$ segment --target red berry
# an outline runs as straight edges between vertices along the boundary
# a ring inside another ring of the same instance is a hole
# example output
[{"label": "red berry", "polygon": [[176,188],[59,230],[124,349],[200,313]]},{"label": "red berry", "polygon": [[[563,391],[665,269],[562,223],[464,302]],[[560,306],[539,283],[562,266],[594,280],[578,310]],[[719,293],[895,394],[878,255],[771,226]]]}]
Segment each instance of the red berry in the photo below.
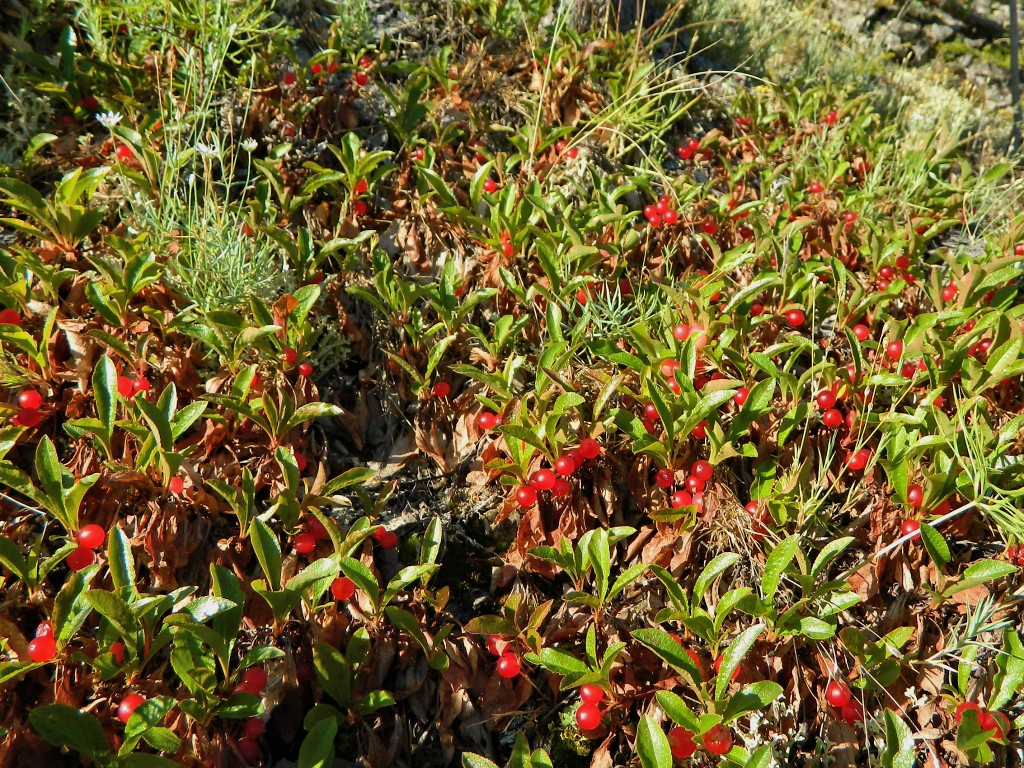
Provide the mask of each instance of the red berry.
[{"label": "red berry", "polygon": [[134,692],[123,698],[120,703],[117,710],[117,716],[123,723],[127,723],[136,709],[146,701],[144,697]]},{"label": "red berry", "polygon": [[32,409],[20,409],[16,415],[13,422],[16,426],[20,426],[30,428],[37,426],[42,421],[42,416],[38,410]]},{"label": "red berry", "polygon": [[855,324],[852,330],[857,340],[862,342],[866,340],[870,337],[870,329],[866,325],[860,324]]},{"label": "red berry", "polygon": [[319,63],[313,63],[309,68],[311,73],[315,75],[320,75],[324,67]]},{"label": "red berry", "polygon": [[827,685],[825,691],[825,698],[830,705],[837,708],[841,708],[851,701],[851,693],[849,688],[844,682],[837,680],[832,680]]},{"label": "red berry", "polygon": [[572,486],[568,480],[564,477],[558,477],[554,486],[551,492],[552,496],[556,498],[566,498],[570,496],[572,491]]},{"label": "red berry", "polygon": [[808,192],[811,194],[819,194],[823,191],[823,187],[821,183],[816,181],[811,181],[808,186]]},{"label": "red berry", "polygon": [[52,635],[43,635],[36,638],[29,642],[27,650],[29,660],[38,663],[45,663],[51,661],[56,655],[56,642]]},{"label": "red berry", "polygon": [[676,509],[693,504],[692,496],[689,492],[680,490],[673,493],[670,499],[671,506]]},{"label": "red berry", "polygon": [[104,530],[98,525],[92,523],[81,528],[76,537],[78,544],[93,550],[103,545],[106,535]]},{"label": "red berry", "polygon": [[529,479],[529,484],[533,489],[541,491],[550,491],[554,486],[556,478],[555,474],[549,469],[541,469],[532,473]]},{"label": "red berry", "polygon": [[126,399],[131,397],[135,393],[134,384],[134,380],[124,376],[117,376],[117,389],[119,394]]},{"label": "red berry", "polygon": [[297,361],[298,355],[297,351],[293,348],[287,347],[282,352],[282,360],[287,365],[293,364]]},{"label": "red berry", "polygon": [[357,85],[361,87],[366,86],[369,81],[369,76],[364,72],[359,72],[354,75],[354,80]]},{"label": "red berry", "polygon": [[249,717],[244,724],[244,734],[247,739],[257,739],[262,736],[265,730],[265,723],[260,717]]},{"label": "red berry", "polygon": [[668,733],[668,738],[672,756],[677,759],[685,759],[691,757],[696,750],[697,746],[693,739],[693,734],[684,728],[680,727],[674,727]]},{"label": "red berry", "polygon": [[980,722],[980,714],[985,711],[983,709],[977,702],[965,701],[956,707],[954,714],[954,720],[958,726],[962,721],[963,714],[969,710],[973,710],[979,714],[979,724]]},{"label": "red berry", "polygon": [[4,309],[0,311],[0,324],[12,325],[19,327],[22,325],[22,319],[20,314],[14,309]]},{"label": "red berry", "polygon": [[859,700],[854,699],[840,709],[840,716],[843,721],[850,725],[856,725],[864,720],[864,712],[863,707]]},{"label": "red berry", "polygon": [[691,434],[695,437],[699,439],[704,439],[706,435],[707,428],[710,426],[708,420],[701,420],[698,424],[693,430]]},{"label": "red berry", "polygon": [[297,370],[300,376],[304,377],[308,377],[312,375],[313,371],[313,364],[305,362],[298,366]]},{"label": "red berry", "polygon": [[714,472],[713,467],[708,461],[702,460],[698,460],[691,466],[691,474],[700,480],[706,482],[712,478]]},{"label": "red berry", "polygon": [[363,54],[358,61],[359,68],[363,69],[367,69],[371,67],[373,62],[372,58],[369,55]]},{"label": "red berry", "polygon": [[920,537],[920,522],[912,519],[902,521],[900,529],[903,536],[911,536],[911,538],[915,539]]},{"label": "red berry", "polygon": [[710,236],[712,236],[716,234],[718,230],[718,225],[714,221],[710,219],[706,219],[701,225],[702,232]]},{"label": "red berry", "polygon": [[518,504],[523,507],[531,507],[537,502],[537,492],[533,487],[526,485],[518,487],[515,495]]},{"label": "red berry", "polygon": [[109,651],[111,653],[116,664],[123,665],[125,657],[125,647],[122,641],[118,640],[111,644]]},{"label": "red berry", "polygon": [[127,163],[132,160],[133,156],[132,152],[128,146],[121,144],[116,147],[115,152],[115,156],[118,161],[122,163]]},{"label": "red berry", "polygon": [[308,554],[314,550],[316,546],[316,539],[311,533],[301,533],[296,535],[293,542],[295,551],[301,554]]},{"label": "red berry", "polygon": [[918,507],[922,506],[924,495],[923,489],[920,485],[912,484],[908,486],[906,495],[909,505],[913,507]]},{"label": "red berry", "polygon": [[496,192],[498,188],[497,182],[495,180],[488,178],[483,183],[483,192],[490,194]]},{"label": "red berry", "polygon": [[285,72],[282,78],[282,83],[287,87],[293,86],[297,80],[297,75],[293,72],[289,71]]},{"label": "red berry", "polygon": [[903,342],[900,340],[895,340],[890,342],[886,347],[886,353],[890,359],[895,361],[901,359],[903,352]]},{"label": "red berry", "polygon": [[585,703],[578,708],[576,715],[576,721],[579,727],[583,731],[592,731],[600,725],[602,716],[601,710],[595,704]]},{"label": "red berry", "polygon": [[690,330],[690,326],[684,323],[680,323],[673,327],[673,336],[678,341],[683,341],[689,336]]},{"label": "red berry", "polygon": [[601,448],[599,443],[595,440],[590,438],[586,438],[581,441],[579,449],[583,457],[588,460],[596,458],[600,453]]},{"label": "red berry", "polygon": [[704,745],[708,752],[717,755],[723,755],[731,750],[733,743],[733,738],[731,733],[726,726],[720,724],[714,726],[703,735]]},{"label": "red berry", "polygon": [[994,739],[1001,739],[1009,733],[1012,729],[1012,725],[1008,717],[999,711],[992,712],[985,711],[979,718],[979,725],[985,730],[995,730]]},{"label": "red berry", "polygon": [[368,205],[366,201],[360,199],[355,201],[353,205],[353,213],[357,216],[363,216],[367,213],[369,209]]},{"label": "red berry", "polygon": [[643,413],[644,411],[644,417],[651,420],[656,420],[660,419],[657,407],[652,403],[648,403],[644,405]]},{"label": "red berry", "polygon": [[678,213],[674,210],[670,209],[663,214],[663,222],[667,225],[675,225],[678,221]]},{"label": "red berry", "polygon": [[434,384],[432,391],[434,396],[438,398],[446,398],[450,394],[451,388],[447,382],[439,381]]},{"label": "red berry", "polygon": [[249,737],[243,737],[237,741],[237,747],[238,751],[245,763],[252,765],[260,761],[262,757],[262,750],[257,740]]},{"label": "red berry", "polygon": [[[596,705],[600,703],[604,697],[604,691],[596,685],[582,685],[579,691],[580,697],[584,703]],[[589,728],[585,730],[591,730]]]},{"label": "red berry", "polygon": [[804,324],[806,317],[804,312],[798,309],[793,309],[786,312],[784,315],[785,320],[790,326],[795,328],[800,327]]},{"label": "red berry", "polygon": [[821,410],[828,410],[834,408],[837,401],[836,393],[829,389],[818,391],[816,398],[816,403]]},{"label": "red berry", "polygon": [[477,424],[479,428],[487,432],[495,426],[496,419],[495,414],[488,411],[485,411],[480,413],[477,419]]},{"label": "red berry", "polygon": [[661,489],[666,489],[672,486],[674,482],[674,477],[672,472],[668,469],[662,468],[655,473],[655,482]]},{"label": "red berry", "polygon": [[825,426],[831,429],[839,428],[843,421],[843,415],[838,409],[829,409],[822,414],[822,421]]},{"label": "red berry", "polygon": [[17,403],[23,409],[34,410],[39,408],[42,404],[42,396],[38,391],[32,390],[25,390],[18,394]]},{"label": "red berry", "polygon": [[95,553],[91,548],[80,545],[70,552],[65,561],[69,568],[75,571],[79,571],[93,564],[96,558]]},{"label": "red berry", "polygon": [[355,583],[349,578],[344,576],[340,576],[333,581],[331,585],[331,592],[335,599],[339,601],[347,600],[352,597],[355,591]]},{"label": "red berry", "polygon": [[571,476],[576,470],[576,462],[569,456],[562,456],[557,459],[555,463],[555,469],[558,474],[564,476]]},{"label": "red berry", "polygon": [[377,543],[384,549],[392,549],[396,547],[398,542],[398,535],[393,531],[383,529],[379,529],[382,531],[376,537]]},{"label": "red berry", "polygon": [[742,406],[746,401],[749,396],[750,390],[746,387],[741,387],[737,389],[736,393],[733,398],[734,402],[739,406]]},{"label": "red berry", "polygon": [[861,451],[851,452],[847,454],[845,461],[846,467],[854,471],[860,471],[865,468],[869,457],[862,449]]},{"label": "red berry", "polygon": [[241,684],[258,693],[264,691],[267,685],[268,679],[266,671],[260,667],[250,667],[244,671],[241,677]]},{"label": "red berry", "polygon": [[496,670],[500,676],[506,679],[512,679],[519,675],[521,669],[521,665],[515,654],[511,652],[505,652],[499,658],[496,666]]},{"label": "red berry", "polygon": [[184,486],[184,480],[179,474],[170,479],[167,487],[169,492],[175,495],[178,495],[182,493]]}]

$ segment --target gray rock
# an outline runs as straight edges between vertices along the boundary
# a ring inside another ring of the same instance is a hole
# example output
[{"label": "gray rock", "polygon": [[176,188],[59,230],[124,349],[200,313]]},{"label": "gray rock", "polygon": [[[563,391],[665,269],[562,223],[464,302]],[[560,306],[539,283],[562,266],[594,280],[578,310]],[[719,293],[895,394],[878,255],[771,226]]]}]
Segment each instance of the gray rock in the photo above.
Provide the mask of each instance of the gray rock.
[{"label": "gray rock", "polygon": [[951,26],[944,24],[936,24],[934,23],[925,25],[922,30],[925,37],[933,43],[944,42],[952,38],[956,33],[955,29]]}]

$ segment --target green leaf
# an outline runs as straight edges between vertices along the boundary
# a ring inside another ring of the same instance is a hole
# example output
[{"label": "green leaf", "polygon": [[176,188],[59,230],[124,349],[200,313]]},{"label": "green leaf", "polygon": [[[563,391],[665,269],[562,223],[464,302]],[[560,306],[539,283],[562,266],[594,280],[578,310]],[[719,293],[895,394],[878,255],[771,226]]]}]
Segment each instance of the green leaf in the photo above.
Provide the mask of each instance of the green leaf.
[{"label": "green leaf", "polygon": [[134,592],[136,591],[136,575],[130,541],[119,525],[114,525],[108,535],[108,566],[115,589],[129,589]]},{"label": "green leaf", "polygon": [[81,629],[92,610],[91,605],[83,597],[88,585],[100,569],[100,565],[94,564],[72,575],[65,583],[54,600],[54,606],[51,619],[55,636],[60,642],[67,643]]},{"label": "green leaf", "polygon": [[566,677],[568,681],[563,681],[563,687],[570,680],[575,680],[591,671],[584,662],[567,652],[546,646],[539,654],[529,654],[528,656],[550,671]]},{"label": "green leaf", "polygon": [[705,567],[694,584],[691,605],[695,607],[701,602],[704,594],[718,576],[741,560],[740,554],[726,552],[719,555],[712,559]]},{"label": "green leaf", "polygon": [[107,619],[124,639],[130,640],[138,629],[139,625],[127,602],[116,594],[103,590],[88,590],[84,596],[86,601],[99,613]]},{"label": "green leaf", "polygon": [[984,559],[976,562],[966,569],[960,581],[953,585],[943,592],[943,596],[948,597],[959,592],[1012,574],[1017,571],[1017,567],[1006,562],[989,559]]},{"label": "green leaf", "polygon": [[487,758],[475,753],[463,753],[462,758],[462,764],[463,768],[499,768],[499,766]]},{"label": "green leaf", "polygon": [[314,647],[313,652],[314,668],[318,679],[324,689],[341,707],[349,707],[351,695],[352,673],[348,663],[345,658],[336,648],[325,643],[317,643]]},{"label": "green leaf", "polygon": [[769,705],[781,696],[783,692],[782,686],[774,682],[768,681],[759,681],[745,686],[730,697],[723,716],[724,722],[729,722],[751,711],[767,709]]},{"label": "green leaf", "polygon": [[343,557],[339,562],[340,569],[355,583],[357,587],[368,595],[376,611],[380,601],[379,585],[375,576],[369,568],[359,561],[349,557]]},{"label": "green leaf", "polygon": [[913,736],[910,728],[898,714],[887,708],[884,710],[885,730],[885,749],[881,756],[881,765],[885,768],[913,768],[915,764],[916,751]]},{"label": "green leaf", "polygon": [[722,654],[722,661],[716,677],[715,698],[719,699],[723,698],[726,689],[731,679],[732,674],[753,646],[765,628],[765,624],[758,624],[749,628],[736,637]]},{"label": "green leaf", "polygon": [[950,550],[946,541],[942,534],[929,524],[922,522],[920,525],[921,539],[924,546],[930,557],[939,569],[943,569],[951,560],[951,555]]},{"label": "green leaf", "polygon": [[381,600],[381,605],[387,605],[403,590],[418,580],[432,574],[438,570],[440,566],[436,564],[422,564],[404,568],[395,575],[388,584]]},{"label": "green leaf", "polygon": [[96,718],[74,707],[61,704],[52,704],[33,708],[29,714],[30,722],[35,731],[48,742],[56,746],[65,746],[74,751],[86,755],[95,761],[107,756],[111,751],[102,727]]},{"label": "green leaf", "polygon": [[646,628],[632,631],[632,636],[646,646],[678,672],[688,676],[698,685],[701,681],[701,674],[693,660],[683,647],[665,631],[659,628]]},{"label": "green leaf", "polygon": [[781,542],[773,549],[765,564],[761,585],[764,600],[770,603],[774,598],[783,573],[794,558],[800,546],[802,538],[799,534],[794,534]]},{"label": "green leaf", "polygon": [[348,487],[364,483],[374,477],[375,473],[373,469],[362,467],[355,467],[344,472],[327,483],[318,495],[325,497],[329,497]]},{"label": "green leaf", "polygon": [[810,573],[812,579],[816,579],[830,562],[837,557],[851,545],[855,541],[855,537],[850,536],[834,540],[830,542],[820,551],[813,564]]},{"label": "green leaf", "polygon": [[21,550],[15,543],[6,537],[0,535],[0,564],[2,564],[22,581],[28,581],[28,563]]},{"label": "green leaf", "polygon": [[281,550],[276,536],[266,524],[256,516],[251,520],[249,533],[255,553],[272,589],[276,591],[281,589],[281,577],[282,559]]},{"label": "green leaf", "polygon": [[643,715],[637,729],[636,748],[643,768],[672,768],[672,761],[671,748],[667,736],[660,726],[649,716]]},{"label": "green leaf", "polygon": [[343,410],[337,406],[321,402],[312,402],[304,405],[298,408],[287,421],[281,431],[282,435],[308,421],[320,418],[337,416],[342,414]]},{"label": "green leaf", "polygon": [[335,754],[334,740],[337,732],[337,721],[331,717],[320,721],[307,734],[300,748],[297,768],[330,768],[334,760]]},{"label": "green leaf", "polygon": [[669,691],[660,690],[655,693],[659,704],[673,722],[694,733],[700,730],[700,720],[680,696]]}]

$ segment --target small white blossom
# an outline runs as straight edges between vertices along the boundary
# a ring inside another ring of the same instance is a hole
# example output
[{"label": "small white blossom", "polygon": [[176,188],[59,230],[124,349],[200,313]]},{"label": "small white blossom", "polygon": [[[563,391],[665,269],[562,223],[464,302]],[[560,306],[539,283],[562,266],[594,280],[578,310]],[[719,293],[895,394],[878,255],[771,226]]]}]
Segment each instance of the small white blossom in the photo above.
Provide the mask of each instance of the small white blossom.
[{"label": "small white blossom", "polygon": [[201,142],[196,142],[196,148],[200,154],[206,157],[215,157],[219,154],[218,150],[214,147]]},{"label": "small white blossom", "polygon": [[250,137],[245,139],[241,142],[241,146],[244,151],[251,153],[256,149],[258,145],[256,140]]},{"label": "small white blossom", "polygon": [[122,115],[118,112],[109,112],[100,113],[95,115],[96,120],[105,128],[110,129],[117,125],[122,119]]}]

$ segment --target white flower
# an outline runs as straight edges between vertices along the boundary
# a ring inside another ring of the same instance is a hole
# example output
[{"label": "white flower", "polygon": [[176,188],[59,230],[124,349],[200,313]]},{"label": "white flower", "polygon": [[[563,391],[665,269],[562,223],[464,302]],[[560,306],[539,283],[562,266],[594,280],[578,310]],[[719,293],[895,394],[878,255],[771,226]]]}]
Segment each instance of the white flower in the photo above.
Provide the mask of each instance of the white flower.
[{"label": "white flower", "polygon": [[118,112],[109,112],[100,113],[95,115],[96,120],[105,128],[110,129],[117,125],[122,119],[122,115]]},{"label": "white flower", "polygon": [[241,146],[244,151],[251,153],[257,148],[258,144],[256,140],[250,137],[245,139],[241,142]]},{"label": "white flower", "polygon": [[200,142],[196,142],[196,148],[200,154],[206,157],[216,157],[219,153],[215,147]]}]

